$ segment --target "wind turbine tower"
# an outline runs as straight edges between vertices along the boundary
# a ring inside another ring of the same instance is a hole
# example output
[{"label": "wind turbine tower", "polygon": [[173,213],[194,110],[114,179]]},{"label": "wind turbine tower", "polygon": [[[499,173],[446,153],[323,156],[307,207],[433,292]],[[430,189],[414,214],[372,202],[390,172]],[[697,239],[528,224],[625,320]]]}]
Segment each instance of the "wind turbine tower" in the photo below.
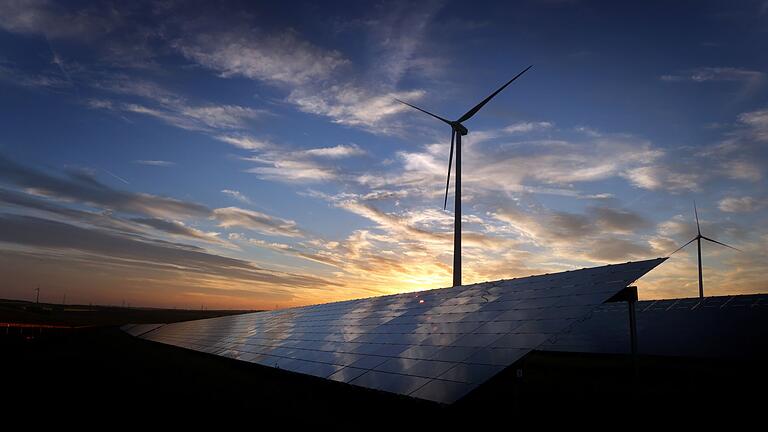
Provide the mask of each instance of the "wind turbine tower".
[{"label": "wind turbine tower", "polygon": [[451,121],[406,102],[396,99],[399,102],[433,117],[445,123],[451,127],[451,141],[446,189],[444,204],[444,209],[447,208],[447,202],[451,168],[454,150],[454,141],[456,148],[456,155],[455,178],[454,231],[453,274],[453,286],[458,286],[462,285],[461,267],[461,138],[468,134],[468,130],[462,123],[470,119],[487,103],[510,84],[530,69],[532,65],[522,71],[494,92],[456,120]]}]

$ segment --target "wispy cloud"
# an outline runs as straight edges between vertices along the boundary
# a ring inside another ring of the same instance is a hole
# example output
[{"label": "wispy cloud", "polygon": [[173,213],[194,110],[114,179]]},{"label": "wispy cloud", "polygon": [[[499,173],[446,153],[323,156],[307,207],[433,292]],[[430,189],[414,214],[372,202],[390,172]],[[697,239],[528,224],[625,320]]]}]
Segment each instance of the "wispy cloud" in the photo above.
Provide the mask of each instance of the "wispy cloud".
[{"label": "wispy cloud", "polygon": [[726,197],[720,200],[718,204],[718,207],[721,211],[731,213],[742,213],[753,212],[762,208],[767,204],[765,200],[756,199],[756,198],[748,196],[742,196],[740,197]]},{"label": "wispy cloud", "polygon": [[758,182],[765,178],[768,159],[763,143],[768,141],[768,110],[757,110],[738,114],[735,124],[722,128],[722,137],[715,142],[702,145],[695,151],[690,148],[668,150],[660,155],[655,161],[626,170],[622,175],[636,187],[651,190],[662,190],[676,193],[687,191],[699,191],[708,184],[719,179],[727,179],[752,183]]},{"label": "wispy cloud", "polygon": [[754,139],[761,141],[768,142],[768,109],[754,111],[743,113],[738,116],[738,120],[750,129],[746,132]]},{"label": "wispy cloud", "polygon": [[701,67],[674,74],[661,75],[660,80],[671,83],[678,82],[702,83],[723,82],[739,83],[742,87],[740,97],[750,96],[756,93],[764,86],[766,79],[766,74],[761,71],[732,67]]},{"label": "wispy cloud", "polygon": [[334,159],[338,159],[362,155],[366,154],[365,150],[354,144],[350,145],[343,145],[341,144],[336,146],[330,147],[318,148],[307,150],[304,153],[311,156]]},{"label": "wispy cloud", "polygon": [[225,228],[240,227],[269,235],[289,237],[301,237],[305,235],[295,222],[293,221],[272,216],[256,211],[243,209],[236,207],[226,207],[213,210],[215,218],[220,226]]},{"label": "wispy cloud", "polygon": [[759,71],[730,67],[702,67],[693,69],[677,74],[662,75],[660,80],[671,82],[676,82],[687,81],[700,83],[711,81],[728,81],[752,83],[761,82],[765,77],[765,73]]},{"label": "wispy cloud", "polygon": [[681,172],[678,167],[671,165],[660,163],[660,164],[641,166],[627,170],[623,175],[635,186],[643,189],[654,190],[683,191],[695,191],[699,190],[705,178],[705,174],[700,171],[691,170],[686,172]]},{"label": "wispy cloud", "polygon": [[206,241],[214,241],[218,242],[217,233],[207,233],[195,228],[187,226],[187,225],[180,221],[169,220],[157,218],[131,218],[130,221],[176,236],[188,237]]},{"label": "wispy cloud", "polygon": [[176,165],[176,163],[174,162],[162,160],[135,160],[134,163],[142,165],[162,167],[168,167]]},{"label": "wispy cloud", "polygon": [[0,28],[10,32],[26,34],[42,34],[52,38],[79,38],[109,31],[113,28],[112,21],[95,12],[95,7],[77,11],[72,11],[62,5],[45,0],[39,0],[19,1],[11,0],[0,3]]},{"label": "wispy cloud", "polygon": [[[544,128],[552,137],[544,139],[538,136],[521,135],[520,129],[530,129],[526,126],[512,125],[512,127],[481,131],[469,136],[463,150],[463,182],[466,192],[484,194],[494,191],[517,193],[525,191],[569,195],[580,195],[573,189],[572,184],[598,181],[619,177],[635,169],[652,164],[665,154],[646,139],[628,134],[595,133],[584,136],[573,136],[549,126]],[[412,195],[429,196],[433,197],[441,193],[440,184],[444,184],[447,164],[447,143],[427,144],[419,151],[402,152],[398,154],[401,172],[371,173],[357,177],[358,183],[374,188],[394,187],[408,189]],[[541,132],[536,128],[530,127],[531,134]]]},{"label": "wispy cloud", "polygon": [[303,84],[313,80],[325,80],[337,69],[349,63],[338,51],[324,49],[304,40],[294,30],[275,34],[264,33],[252,28],[243,28],[218,31],[207,30],[190,32],[191,37],[178,38],[173,44],[184,56],[202,65],[218,72],[222,77],[243,76],[248,78],[292,85]]},{"label": "wispy cloud", "polygon": [[578,259],[589,262],[614,262],[631,259],[646,258],[658,252],[644,240],[639,242],[634,238],[637,233],[652,226],[649,220],[628,210],[605,207],[591,207],[583,214],[550,210],[542,208],[527,210],[514,207],[507,207],[492,213],[493,217],[507,224],[529,241],[538,246],[543,248],[559,259],[568,261]]},{"label": "wispy cloud", "polygon": [[176,199],[148,194],[128,192],[111,188],[99,182],[85,173],[69,173],[67,177],[54,176],[16,163],[0,153],[0,181],[7,182],[46,195],[65,200],[72,200],[112,210],[136,214],[145,214],[162,217],[207,216],[211,213],[207,207],[199,204]]},{"label": "wispy cloud", "polygon": [[233,105],[219,105],[191,106],[183,104],[165,104],[158,106],[152,106],[136,103],[126,103],[103,99],[92,99],[88,101],[89,107],[96,109],[104,109],[124,113],[138,114],[155,118],[178,128],[196,131],[213,132],[218,130],[241,129],[245,127],[249,121],[259,118],[264,114],[263,110]]},{"label": "wispy cloud", "polygon": [[239,191],[235,190],[227,189],[225,189],[221,191],[222,193],[231,197],[241,202],[248,204],[252,204],[252,202],[249,197]]},{"label": "wispy cloud", "polygon": [[131,266],[140,271],[159,270],[170,272],[184,271],[220,277],[271,283],[287,286],[327,285],[327,282],[317,278],[271,271],[256,266],[246,261],[211,254],[196,248],[133,236],[127,236],[95,229],[88,229],[50,220],[26,216],[0,214],[0,241],[23,246],[53,249],[58,251],[77,250],[86,254],[89,261],[104,264]]},{"label": "wispy cloud", "polygon": [[[439,7],[436,2],[413,9],[412,5],[404,4],[399,7],[387,8],[387,18],[380,14],[377,19],[362,20],[355,31],[366,31],[373,43],[376,61],[361,71],[341,52],[311,43],[298,31],[267,32],[252,23],[245,24],[240,17],[232,17],[226,25],[211,19],[190,21],[172,44],[182,55],[226,78],[243,77],[275,86],[288,92],[284,100],[301,111],[330,118],[335,123],[363,128],[376,133],[388,133],[397,130],[397,124],[391,121],[392,115],[405,109],[394,98],[416,100],[423,96],[423,90],[397,90],[398,82],[409,71],[432,72],[440,61],[417,56],[426,27]],[[240,23],[232,26],[232,21]]]},{"label": "wispy cloud", "polygon": [[19,86],[33,88],[42,88],[56,91],[71,88],[72,84],[70,80],[63,78],[54,72],[46,71],[40,73],[32,74],[28,72],[24,72],[9,64],[0,61],[0,81],[4,81]]},{"label": "wispy cloud", "polygon": [[538,130],[544,130],[552,128],[553,124],[550,122],[542,121],[540,122],[521,122],[510,125],[504,128],[504,132],[511,133],[527,133],[532,132]]},{"label": "wispy cloud", "polygon": [[220,135],[215,137],[218,140],[232,145],[239,148],[249,150],[257,150],[271,147],[271,143],[246,135]]},{"label": "wispy cloud", "polygon": [[292,183],[309,183],[322,182],[337,179],[337,174],[336,170],[330,167],[324,166],[312,161],[297,159],[285,159],[277,156],[280,154],[274,152],[257,157],[253,157],[244,159],[254,162],[265,165],[247,169],[246,172],[257,174],[261,179]]},{"label": "wispy cloud", "polygon": [[425,92],[421,90],[373,92],[364,88],[350,85],[344,86],[332,86],[327,89],[297,89],[291,92],[287,99],[301,110],[305,112],[329,117],[336,123],[352,126],[364,127],[373,133],[388,133],[398,130],[396,123],[388,122],[389,117],[400,112],[404,112],[407,108],[394,99],[398,99],[415,101],[424,96]]}]

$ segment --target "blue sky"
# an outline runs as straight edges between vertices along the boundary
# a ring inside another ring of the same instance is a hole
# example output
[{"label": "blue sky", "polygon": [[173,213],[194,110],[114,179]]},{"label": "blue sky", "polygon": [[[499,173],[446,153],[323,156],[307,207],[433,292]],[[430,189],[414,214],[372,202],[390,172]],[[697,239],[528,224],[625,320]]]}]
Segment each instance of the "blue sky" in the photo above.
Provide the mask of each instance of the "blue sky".
[{"label": "blue sky", "polygon": [[[69,2],[1,0],[0,7],[0,245],[3,297],[29,298],[38,284],[51,302],[67,294],[68,301],[190,307],[282,307],[450,285],[452,207],[441,210],[450,132],[439,122],[393,101],[402,99],[454,119],[528,65],[535,65],[469,121],[463,148],[464,280],[473,282],[663,256],[696,235],[691,203],[698,202],[704,234],[742,249],[743,253],[705,244],[705,290],[710,294],[765,292],[768,141],[768,3],[761,1],[713,2],[597,2],[579,1],[463,2],[279,2]],[[642,298],[662,298],[697,295],[694,247],[678,253],[640,283]]]}]

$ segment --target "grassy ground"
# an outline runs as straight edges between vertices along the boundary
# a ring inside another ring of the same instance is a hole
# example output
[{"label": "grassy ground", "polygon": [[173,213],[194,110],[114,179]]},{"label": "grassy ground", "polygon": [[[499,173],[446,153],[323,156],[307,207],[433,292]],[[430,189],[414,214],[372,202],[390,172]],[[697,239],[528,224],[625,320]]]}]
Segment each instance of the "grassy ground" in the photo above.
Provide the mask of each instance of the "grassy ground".
[{"label": "grassy ground", "polygon": [[0,299],[0,323],[24,323],[69,326],[117,326],[129,323],[164,323],[206,318],[242,313],[251,311],[223,310],[193,310],[171,309],[139,308],[108,306],[47,304],[22,301]]}]

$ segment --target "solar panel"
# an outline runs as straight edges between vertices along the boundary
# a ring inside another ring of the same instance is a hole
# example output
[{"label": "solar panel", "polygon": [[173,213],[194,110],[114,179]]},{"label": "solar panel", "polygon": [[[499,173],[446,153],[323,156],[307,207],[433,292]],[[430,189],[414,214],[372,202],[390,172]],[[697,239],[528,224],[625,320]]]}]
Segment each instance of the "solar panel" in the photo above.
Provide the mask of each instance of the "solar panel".
[{"label": "solar panel", "polygon": [[448,404],[457,400],[561,331],[665,260],[659,259],[447,288],[279,310],[168,324],[140,335],[145,339],[350,384]]},{"label": "solar panel", "polygon": [[[747,295],[641,301],[636,304],[637,317],[638,353],[646,355],[728,358],[748,357],[768,353],[768,306],[768,294]],[[615,354],[626,354],[630,352],[630,341],[627,308],[626,303],[609,303],[598,307],[588,316],[569,329],[550,339],[536,349],[543,351]]]},{"label": "solar panel", "polygon": [[156,329],[160,327],[165,324],[128,324],[120,327],[125,332],[133,336],[140,336],[148,332]]}]

